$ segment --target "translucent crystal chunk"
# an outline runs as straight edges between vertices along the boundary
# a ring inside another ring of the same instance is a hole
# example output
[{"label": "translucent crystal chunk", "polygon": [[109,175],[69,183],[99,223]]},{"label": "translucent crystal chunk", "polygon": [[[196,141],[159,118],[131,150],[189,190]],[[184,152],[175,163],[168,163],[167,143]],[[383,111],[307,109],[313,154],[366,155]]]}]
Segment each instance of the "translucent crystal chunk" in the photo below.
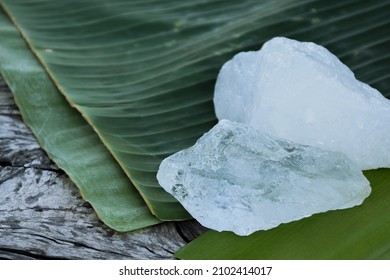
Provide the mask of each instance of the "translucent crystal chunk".
[{"label": "translucent crystal chunk", "polygon": [[261,131],[244,124],[223,120],[197,141],[193,147],[179,152],[167,158],[161,163],[157,178],[162,187],[180,201],[193,217],[206,227],[220,231],[232,231],[239,235],[248,235],[257,230],[266,230],[291,221],[298,220],[316,213],[336,209],[342,209],[361,204],[370,193],[369,183],[357,166],[342,153],[326,151],[319,148],[302,145],[273,137]]},{"label": "translucent crystal chunk", "polygon": [[383,167],[390,167],[390,101],[375,89],[357,80],[351,70],[325,48],[315,44],[278,37],[266,42],[259,51],[239,53],[222,67],[217,80],[214,99],[215,109],[218,119],[228,119],[233,121],[246,123],[268,132],[273,135],[299,143],[320,147],[329,150],[342,152],[352,159],[362,170]]}]

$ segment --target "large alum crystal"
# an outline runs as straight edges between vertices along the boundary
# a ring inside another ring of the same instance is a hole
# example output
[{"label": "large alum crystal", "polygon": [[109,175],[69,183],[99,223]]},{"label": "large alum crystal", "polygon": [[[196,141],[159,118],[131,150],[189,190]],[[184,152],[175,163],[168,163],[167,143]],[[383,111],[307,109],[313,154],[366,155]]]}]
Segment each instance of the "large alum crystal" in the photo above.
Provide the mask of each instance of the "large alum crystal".
[{"label": "large alum crystal", "polygon": [[357,166],[342,153],[325,151],[318,148],[297,144],[271,136],[247,125],[223,120],[197,141],[193,147],[179,152],[167,158],[161,163],[157,178],[162,187],[180,201],[193,217],[206,227],[220,231],[232,231],[239,235],[248,235],[255,231],[269,229],[285,223],[303,218],[319,212],[350,207],[361,204],[370,193],[369,183]]},{"label": "large alum crystal", "polygon": [[260,51],[239,53],[222,67],[217,80],[214,100],[217,119],[228,119],[233,121],[246,123],[268,132],[273,135],[299,143],[321,147],[327,150],[340,151],[347,155],[363,170],[390,166],[390,101],[384,97],[375,89],[355,79],[354,75],[348,67],[326,49],[313,43],[300,42],[284,38],[274,38],[263,45]]}]

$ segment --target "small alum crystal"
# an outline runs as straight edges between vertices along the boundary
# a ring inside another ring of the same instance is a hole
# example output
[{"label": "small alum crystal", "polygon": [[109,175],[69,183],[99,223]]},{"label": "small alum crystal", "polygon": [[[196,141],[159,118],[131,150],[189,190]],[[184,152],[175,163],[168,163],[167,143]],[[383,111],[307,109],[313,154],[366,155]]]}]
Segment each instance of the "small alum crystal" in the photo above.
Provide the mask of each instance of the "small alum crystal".
[{"label": "small alum crystal", "polygon": [[158,171],[157,178],[161,186],[178,200],[196,220],[206,227],[220,231],[232,231],[239,235],[248,235],[258,230],[266,230],[291,221],[298,220],[313,214],[330,210],[347,208],[361,204],[370,193],[369,183],[357,166],[342,153],[326,151],[319,148],[298,144],[271,136],[248,125],[223,120],[198,140],[193,147],[179,152],[163,160]]}]

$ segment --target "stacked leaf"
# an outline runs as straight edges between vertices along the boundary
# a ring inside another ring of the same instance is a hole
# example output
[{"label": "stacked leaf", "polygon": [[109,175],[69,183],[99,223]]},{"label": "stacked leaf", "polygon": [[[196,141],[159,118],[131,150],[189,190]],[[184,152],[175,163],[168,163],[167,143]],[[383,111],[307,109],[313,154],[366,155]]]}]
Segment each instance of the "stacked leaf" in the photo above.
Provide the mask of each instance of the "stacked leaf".
[{"label": "stacked leaf", "polygon": [[36,59],[16,29],[0,9],[0,72],[12,90],[15,100],[21,111],[24,120],[35,134],[40,144],[47,152],[50,158],[54,160],[58,166],[66,172],[79,188],[83,197],[93,206],[101,220],[109,226],[118,231],[128,231],[152,225],[159,222],[149,211],[139,194],[131,184],[121,169],[80,114],[69,106],[64,98],[58,91],[43,68]]},{"label": "stacked leaf", "polygon": [[[177,201],[163,190],[158,184],[155,176],[162,159],[175,152],[191,145],[216,122],[212,102],[215,79],[222,64],[239,51],[259,49],[263,42],[275,36],[285,36],[303,41],[311,41],[325,46],[353,70],[358,78],[378,89],[386,96],[390,96],[389,70],[390,60],[388,53],[390,34],[389,2],[377,1],[272,0],[260,1],[255,0],[233,1],[211,0],[190,1],[125,1],[119,0],[105,1],[95,0],[75,1],[29,0],[0,0],[4,7],[67,101],[81,113],[132,181],[153,213],[162,220],[182,220],[190,217]],[[202,240],[214,238],[231,242],[230,236],[210,232]],[[370,217],[379,223],[384,214],[376,207]],[[243,248],[252,248],[254,240],[246,239],[239,245]],[[319,223],[321,229],[332,230],[332,223]],[[279,234],[266,239],[269,244],[276,244]],[[383,178],[381,174],[388,170],[372,174],[372,179]],[[117,198],[107,195],[110,204],[116,204]],[[301,224],[297,228],[297,235],[308,226]],[[43,95],[36,95],[36,100],[42,100]],[[21,108],[27,106],[20,101]],[[38,127],[35,134],[41,133]],[[44,118],[38,122],[44,123]]]}]

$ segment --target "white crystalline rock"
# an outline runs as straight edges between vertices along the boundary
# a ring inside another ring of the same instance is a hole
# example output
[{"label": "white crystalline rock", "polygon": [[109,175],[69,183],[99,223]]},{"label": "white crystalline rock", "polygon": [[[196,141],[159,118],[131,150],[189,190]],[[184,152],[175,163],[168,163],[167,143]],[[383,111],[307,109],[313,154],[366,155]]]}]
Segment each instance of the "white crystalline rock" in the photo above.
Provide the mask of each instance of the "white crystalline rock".
[{"label": "white crystalline rock", "polygon": [[218,119],[228,119],[233,121],[246,123],[263,130],[273,135],[299,143],[316,146],[328,150],[343,152],[353,160],[362,170],[383,167],[390,167],[390,102],[375,89],[355,79],[351,70],[325,48],[313,43],[302,42],[280,37],[267,41],[259,51],[239,53],[231,60],[224,64],[219,74],[215,89],[214,105]]},{"label": "white crystalline rock", "polygon": [[301,145],[273,137],[247,125],[223,120],[197,141],[193,147],[179,152],[163,160],[158,171],[157,178],[162,187],[180,201],[190,214],[204,226],[220,231],[232,231],[239,235],[248,235],[255,231],[269,229],[288,222],[301,219],[316,213],[330,210],[347,208],[361,204],[371,191],[369,183],[357,166],[342,153],[325,151],[319,148]]}]

